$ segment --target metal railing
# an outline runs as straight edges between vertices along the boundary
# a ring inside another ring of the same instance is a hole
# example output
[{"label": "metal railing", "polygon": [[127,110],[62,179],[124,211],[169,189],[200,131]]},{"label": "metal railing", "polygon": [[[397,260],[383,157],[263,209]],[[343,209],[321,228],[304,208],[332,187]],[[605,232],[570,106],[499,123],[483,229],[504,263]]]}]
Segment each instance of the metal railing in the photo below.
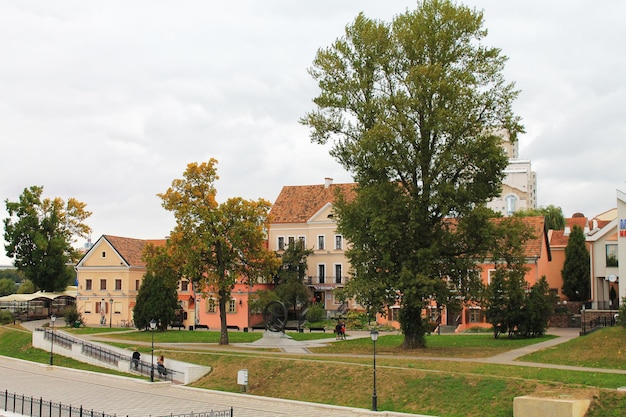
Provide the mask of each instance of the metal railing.
[{"label": "metal railing", "polygon": [[81,406],[77,407],[60,403],[56,403],[39,398],[29,397],[22,395],[8,392],[8,390],[5,390],[2,403],[2,410],[13,413],[31,417],[115,417],[115,414],[109,414],[92,410],[86,410]]},{"label": "metal railing", "polygon": [[[178,381],[184,381],[184,373],[179,371],[173,370],[168,368],[166,374],[159,374],[155,364],[153,369],[150,362],[140,361],[136,369],[134,366],[129,355],[124,355],[114,351],[55,331],[54,334],[54,343],[70,350],[74,344],[80,345],[82,354],[100,361],[117,366],[120,362],[129,361],[129,371],[140,373],[141,375],[150,376],[153,371],[154,376],[160,380],[173,382]],[[47,329],[37,328],[36,331],[44,331],[44,340],[50,340],[52,336],[52,331]]]},{"label": "metal railing", "polygon": [[598,317],[589,321],[581,321],[581,328],[580,335],[586,335],[595,331],[602,328],[615,326],[616,324],[615,316],[611,315],[610,317],[604,316]]}]

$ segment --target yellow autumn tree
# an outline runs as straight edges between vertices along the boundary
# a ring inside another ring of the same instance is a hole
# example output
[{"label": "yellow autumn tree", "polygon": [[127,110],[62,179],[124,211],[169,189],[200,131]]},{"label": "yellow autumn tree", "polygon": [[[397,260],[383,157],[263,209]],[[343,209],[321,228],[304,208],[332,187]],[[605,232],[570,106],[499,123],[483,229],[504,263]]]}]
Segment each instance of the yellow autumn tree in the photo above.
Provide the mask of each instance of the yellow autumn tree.
[{"label": "yellow autumn tree", "polygon": [[228,341],[226,314],[226,304],[230,298],[230,294],[236,283],[241,282],[251,285],[260,281],[269,280],[279,264],[274,252],[268,250],[266,243],[268,223],[268,215],[271,204],[265,200],[252,201],[237,197],[220,204],[216,199],[215,181],[219,179],[216,168],[217,160],[212,158],[208,162],[188,164],[183,179],[175,179],[169,189],[163,194],[158,194],[165,209],[174,213],[176,225],[168,241],[172,254],[180,264],[183,272],[199,289],[217,293],[221,329],[220,344],[227,345]]}]

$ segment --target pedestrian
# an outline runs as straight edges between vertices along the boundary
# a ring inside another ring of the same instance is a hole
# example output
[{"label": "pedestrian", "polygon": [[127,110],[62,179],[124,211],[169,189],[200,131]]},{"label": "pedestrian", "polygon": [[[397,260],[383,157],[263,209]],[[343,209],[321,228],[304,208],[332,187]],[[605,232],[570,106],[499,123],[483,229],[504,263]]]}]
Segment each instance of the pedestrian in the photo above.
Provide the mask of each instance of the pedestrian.
[{"label": "pedestrian", "polygon": [[157,360],[157,370],[159,375],[161,376],[161,375],[165,376],[167,375],[167,371],[164,365],[164,355],[160,355]]},{"label": "pedestrian", "polygon": [[136,347],[132,355],[132,362],[135,368],[135,370],[138,370],[141,354],[138,351]]}]

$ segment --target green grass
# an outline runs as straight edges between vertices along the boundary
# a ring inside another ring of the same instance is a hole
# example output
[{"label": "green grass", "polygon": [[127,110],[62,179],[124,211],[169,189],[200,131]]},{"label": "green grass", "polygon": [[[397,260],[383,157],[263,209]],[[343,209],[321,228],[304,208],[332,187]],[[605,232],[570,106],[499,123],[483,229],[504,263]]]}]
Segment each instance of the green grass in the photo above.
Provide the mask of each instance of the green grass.
[{"label": "green grass", "polygon": [[[511,339],[507,338],[495,339],[492,335],[484,334],[442,335],[431,335],[426,337],[427,348],[409,351],[402,349],[403,335],[380,335],[377,344],[377,352],[383,355],[404,355],[415,356],[438,357],[475,358],[494,356],[493,355],[548,340],[555,336],[545,336],[540,338],[530,339],[515,338]],[[311,348],[310,350],[317,353],[336,353],[369,354],[373,349],[372,341],[368,338],[348,340],[323,347]]]},{"label": "green grass", "polygon": [[[472,359],[539,342],[546,339],[494,339],[491,335],[473,334],[468,335],[432,335],[427,338],[428,348],[410,352],[399,349],[403,337],[395,335],[382,335],[377,342],[377,381],[379,410],[436,415],[443,417],[511,417],[514,397],[525,395],[560,397],[566,396],[590,398],[593,405],[586,417],[626,416],[626,396],[614,389],[626,385],[626,374],[569,371],[554,369],[479,363]],[[155,343],[202,343],[182,349],[170,345],[157,347],[169,358],[210,366],[213,371],[192,385],[199,388],[239,392],[236,377],[238,369],[249,369],[249,394],[366,408],[371,406],[372,356],[372,341],[368,338],[335,342],[308,355],[297,355],[257,350],[252,351],[218,346],[219,332],[202,331],[194,332],[173,330],[155,333]],[[576,358],[577,364],[585,366],[596,364],[621,369],[619,358],[613,351],[621,346],[626,338],[626,331],[622,328],[605,329],[543,352],[539,358],[548,363],[559,363]],[[34,354],[38,355],[38,362],[45,363],[49,354],[30,347],[30,334],[5,328],[0,330],[0,354],[32,360]],[[134,331],[108,335],[108,331],[98,330],[115,344],[129,346],[136,341],[151,342],[151,333]],[[248,341],[262,336],[262,332],[229,332],[233,344],[236,336]],[[335,336],[331,333],[293,333],[295,337],[319,338]],[[446,357],[450,360],[428,359],[428,355]],[[122,336],[128,343],[118,341]],[[79,367],[72,364],[62,366]]]},{"label": "green grass", "polygon": [[597,331],[588,335],[574,339],[566,343],[553,348],[544,350],[524,356],[520,360],[543,363],[549,363],[576,366],[626,370],[626,329],[620,326],[617,326]]}]

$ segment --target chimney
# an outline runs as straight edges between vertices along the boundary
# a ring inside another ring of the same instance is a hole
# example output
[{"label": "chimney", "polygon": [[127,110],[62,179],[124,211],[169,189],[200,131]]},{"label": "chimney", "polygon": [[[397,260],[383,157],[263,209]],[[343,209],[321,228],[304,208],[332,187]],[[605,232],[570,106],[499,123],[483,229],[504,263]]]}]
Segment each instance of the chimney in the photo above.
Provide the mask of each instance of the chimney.
[{"label": "chimney", "polygon": [[333,178],[327,177],[326,176],[324,186],[325,188],[329,188],[333,181]]}]

